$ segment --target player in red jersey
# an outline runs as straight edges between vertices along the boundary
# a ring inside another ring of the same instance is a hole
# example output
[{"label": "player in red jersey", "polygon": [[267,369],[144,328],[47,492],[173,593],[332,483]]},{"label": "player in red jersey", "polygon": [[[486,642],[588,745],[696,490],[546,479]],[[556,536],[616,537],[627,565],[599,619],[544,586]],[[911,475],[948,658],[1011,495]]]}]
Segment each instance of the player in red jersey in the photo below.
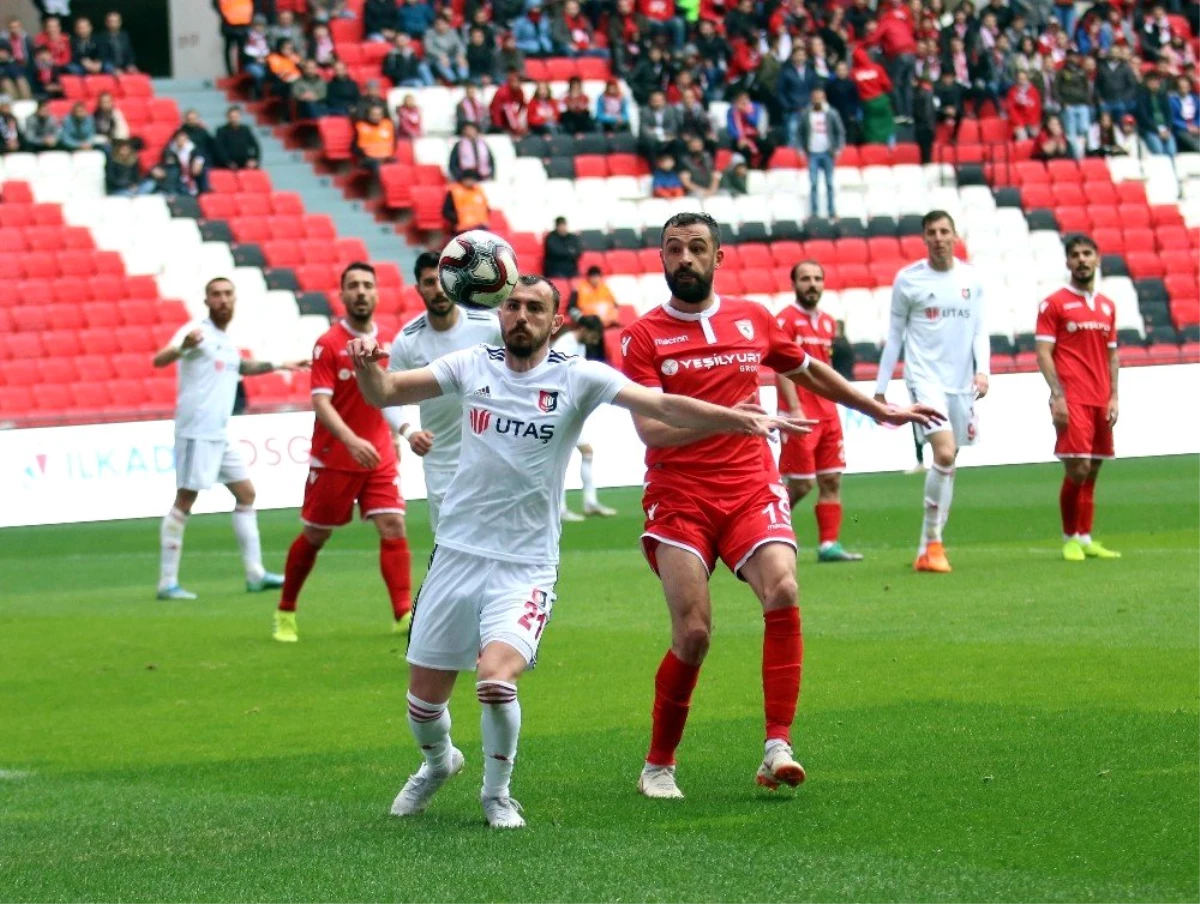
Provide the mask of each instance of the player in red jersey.
[{"label": "player in red jersey", "polygon": [[[818,527],[818,562],[861,561],[863,555],[846,551],[839,540],[842,512],[840,493],[841,477],[846,465],[841,421],[835,403],[782,377],[776,377],[780,412],[818,420],[811,433],[784,437],[778,468],[788,488],[790,506],[794,507],[817,486],[818,498],[814,512]],[[828,365],[836,329],[835,319],[817,309],[824,290],[824,269],[817,261],[807,260],[794,265],[791,274],[797,302],[777,314],[777,321],[784,332],[811,356]]]},{"label": "player in red jersey", "polygon": [[393,432],[381,411],[367,403],[360,392],[346,348],[352,338],[380,338],[372,319],[378,301],[375,271],[369,264],[357,262],[348,265],[341,276],[341,297],[347,316],[320,337],[314,347],[312,369],[312,395],[315,419],[308,477],[301,514],[304,527],[289,549],[281,600],[275,616],[274,639],[284,642],[298,641],[295,612],[298,596],[320,550],[335,529],[351,521],[356,500],[363,518],[372,520],[380,536],[380,568],[389,593],[397,632],[406,630],[411,617],[410,554],[405,531],[405,504],[401,494]]},{"label": "player in red jersey", "polygon": [[1057,434],[1055,453],[1063,462],[1066,474],[1059,494],[1064,538],[1063,559],[1082,562],[1087,558],[1117,558],[1121,556],[1092,538],[1095,484],[1103,461],[1114,457],[1113,428],[1118,418],[1118,358],[1114,302],[1094,291],[1098,262],[1098,247],[1090,237],[1076,234],[1066,242],[1067,267],[1070,273],[1069,284],[1040,303],[1035,334],[1038,365],[1050,389],[1050,412]]},{"label": "player in red jersey", "polygon": [[[672,427],[634,414],[636,430],[647,446],[643,550],[662,583],[672,622],[672,643],[656,674],[651,745],[637,786],[643,795],[658,798],[683,797],[675,781],[675,752],[683,733],[692,694],[711,636],[711,605],[707,582],[718,558],[751,586],[763,606],[765,626],[762,671],[766,731],[765,755],[756,780],[770,788],[803,782],[805,770],[794,759],[789,739],[801,678],[802,642],[789,500],[763,438],[719,436],[706,432]],[[922,406],[899,410],[860,393],[828,366],[813,359],[782,330],[764,305],[733,298],[718,298],[713,292],[713,276],[723,259],[717,222],[705,214],[681,213],[666,221],[660,254],[672,298],[628,327],[621,336],[624,373],[638,384],[727,406],[756,406],[759,366],[767,366],[822,396],[892,424],[937,422],[942,415]]]}]

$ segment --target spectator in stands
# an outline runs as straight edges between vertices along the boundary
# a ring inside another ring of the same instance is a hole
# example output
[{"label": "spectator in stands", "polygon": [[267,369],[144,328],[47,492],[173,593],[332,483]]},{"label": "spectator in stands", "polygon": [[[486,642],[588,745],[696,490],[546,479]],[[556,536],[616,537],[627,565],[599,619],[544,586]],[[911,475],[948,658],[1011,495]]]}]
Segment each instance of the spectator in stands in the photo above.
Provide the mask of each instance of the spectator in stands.
[{"label": "spectator in stands", "polygon": [[878,26],[864,41],[869,46],[879,46],[887,63],[889,77],[894,87],[893,105],[901,122],[911,122],[913,73],[916,56],[916,20],[911,6],[899,0],[892,0],[886,4],[880,2],[877,20]]},{"label": "spectator in stands", "polygon": [[467,170],[461,174],[460,179],[449,186],[443,206],[443,215],[451,232],[455,234],[478,228],[488,229],[491,214],[486,195],[479,183],[479,175],[475,171]]},{"label": "spectator in stands", "polygon": [[19,18],[13,17],[9,21],[7,32],[3,36],[3,42],[7,44],[13,61],[27,69],[32,65],[35,50],[33,40],[28,34]]},{"label": "spectator in stands", "polygon": [[422,112],[417,103],[415,95],[410,93],[404,95],[402,102],[397,108],[396,112],[397,118],[397,128],[399,136],[411,140],[423,136]]},{"label": "spectator in stands", "polygon": [[212,135],[200,118],[198,111],[194,109],[189,109],[184,112],[181,128],[186,133],[200,155],[211,164],[215,159]]},{"label": "spectator in stands", "polygon": [[60,19],[56,16],[47,16],[43,23],[43,31],[36,36],[34,40],[35,49],[44,47],[50,51],[52,61],[57,69],[65,71],[72,61],[72,51],[71,40],[62,30]]},{"label": "spectator in stands", "polygon": [[315,60],[309,59],[303,61],[301,77],[291,82],[291,96],[295,105],[295,112],[297,120],[312,120],[324,115],[325,109],[324,101],[327,94],[327,85]]},{"label": "spectator in stands", "polygon": [[386,98],[383,94],[381,83],[375,79],[367,82],[365,90],[360,99],[352,118],[356,120],[365,120],[370,118],[372,110],[378,110],[383,118],[387,119],[389,115],[389,110]]},{"label": "spectator in stands", "polygon": [[595,121],[604,132],[609,133],[628,131],[630,126],[629,107],[628,98],[623,94],[620,83],[615,79],[611,79],[607,82],[604,92],[597,98],[594,116]]},{"label": "spectator in stands", "polygon": [[84,103],[76,102],[67,116],[63,119],[60,141],[61,148],[68,151],[89,150],[96,146],[94,122]]},{"label": "spectator in stands", "polygon": [[137,72],[136,58],[130,36],[123,28],[123,21],[120,13],[112,11],[105,16],[105,30],[96,39],[100,47],[102,57],[108,71],[118,74]]},{"label": "spectator in stands", "polygon": [[727,130],[735,151],[742,154],[752,167],[762,169],[766,167],[774,148],[774,142],[766,133],[762,110],[760,105],[752,101],[747,91],[740,91],[735,97],[727,113]]},{"label": "spectator in stands", "polygon": [[681,100],[675,107],[679,123],[680,135],[696,135],[702,138],[706,147],[711,151],[716,147],[717,135],[707,108],[703,103],[698,87],[686,87],[681,93]]},{"label": "spectator in stands", "polygon": [[1062,106],[1066,133],[1073,146],[1076,158],[1081,156],[1084,142],[1091,123],[1091,109],[1092,105],[1091,86],[1078,51],[1072,48],[1068,53],[1064,64],[1055,77],[1055,92],[1058,102]]},{"label": "spectator in stands", "polygon": [[674,153],[681,148],[680,136],[681,128],[681,120],[677,110],[667,105],[665,92],[656,89],[650,95],[648,104],[641,109],[639,116],[639,151],[651,162],[664,153]]},{"label": "spectator in stands", "polygon": [[1095,96],[1100,110],[1112,114],[1115,119],[1136,110],[1139,85],[1137,76],[1129,63],[1129,48],[1114,47],[1105,60],[1097,69],[1094,86]]},{"label": "spectator in stands", "polygon": [[496,60],[496,82],[500,81],[503,74],[509,71],[516,71],[523,76],[525,72],[525,55],[517,45],[515,37],[511,31],[502,34],[500,40],[500,47]]},{"label": "spectator in stands", "polygon": [[748,194],[748,181],[749,169],[746,159],[739,153],[732,154],[725,170],[722,174],[719,189],[723,192],[736,196]]},{"label": "spectator in stands", "polygon": [[1149,62],[1156,62],[1159,58],[1162,49],[1170,45],[1172,34],[1172,27],[1165,8],[1160,2],[1153,6],[1149,15],[1144,18],[1140,32],[1142,54]]},{"label": "spectator in stands", "polygon": [[941,72],[941,76],[934,90],[939,124],[949,125],[949,133],[952,141],[956,141],[959,127],[964,114],[966,91],[956,78],[953,69],[947,68]]},{"label": "spectator in stands", "polygon": [[630,72],[641,57],[644,49],[643,40],[650,31],[644,17],[636,11],[634,0],[617,0],[615,12],[609,15],[607,26],[607,41],[614,71]]},{"label": "spectator in stands", "polygon": [[236,73],[237,53],[245,42],[252,20],[256,19],[253,0],[213,0],[213,6],[221,18],[221,33],[224,40],[224,55],[227,75],[232,76]]},{"label": "spectator in stands", "polygon": [[[395,0],[365,0],[362,11],[364,35],[368,41],[376,42],[383,41],[391,42],[400,28],[399,11]],[[416,36],[419,37],[423,30],[418,30]]]},{"label": "spectator in stands", "polygon": [[286,39],[282,39],[275,45],[275,49],[268,58],[267,63],[272,79],[274,92],[281,97],[290,97],[292,84],[302,77],[301,59],[292,42]]},{"label": "spectator in stands", "polygon": [[782,48],[783,35],[778,33],[766,35],[767,48],[765,52],[760,53],[758,65],[753,75],[749,90],[753,98],[763,105],[771,122],[778,123],[785,120],[777,95],[778,85],[787,57]]},{"label": "spectator in stands", "polygon": [[0,94],[0,154],[15,153],[20,152],[23,147],[23,139],[19,125],[12,111],[12,97],[7,94]]},{"label": "spectator in stands", "polygon": [[1112,114],[1106,111],[1101,111],[1097,119],[1090,128],[1086,148],[1087,157],[1096,157],[1123,156],[1126,152],[1120,141],[1120,133],[1113,119]]},{"label": "spectator in stands", "polygon": [[71,61],[65,70],[76,75],[88,75],[101,74],[106,70],[101,47],[94,37],[91,21],[85,17],[80,17],[75,21],[74,35],[71,41]]},{"label": "spectator in stands", "polygon": [[1174,136],[1171,130],[1171,115],[1169,99],[1158,72],[1150,71],[1145,77],[1143,86],[1140,90],[1136,115],[1141,136],[1151,154],[1174,157],[1177,150]]},{"label": "spectator in stands", "polygon": [[465,123],[473,123],[481,132],[488,127],[490,117],[487,106],[479,99],[477,86],[469,84],[465,87],[464,98],[455,106],[455,132],[460,134]]},{"label": "spectator in stands", "polygon": [[1023,141],[1031,138],[1036,134],[1042,119],[1042,104],[1040,95],[1037,89],[1030,81],[1028,73],[1024,71],[1017,71],[1016,82],[1009,91],[1005,105],[1005,109],[1014,140]]},{"label": "spectator in stands", "polygon": [[592,115],[592,104],[583,89],[582,82],[578,77],[572,77],[568,83],[567,93],[561,101],[560,128],[563,133],[578,135],[589,133],[595,131],[595,122]]},{"label": "spectator in stands", "polygon": [[665,91],[670,81],[671,69],[661,48],[653,44],[639,61],[631,74],[626,79],[635,102],[641,105],[647,104],[652,93],[657,90]]},{"label": "spectator in stands", "polygon": [[559,216],[555,220],[554,229],[545,235],[542,273],[547,277],[572,279],[578,276],[578,261],[582,254],[582,245],[578,236],[570,231],[566,217]]},{"label": "spectator in stands", "polygon": [[701,198],[709,197],[716,193],[719,187],[719,179],[713,157],[706,149],[703,138],[694,134],[687,136],[683,152],[679,159],[679,175],[688,194]]},{"label": "spectator in stands", "polygon": [[59,145],[61,130],[61,124],[51,113],[49,107],[49,101],[43,99],[38,102],[35,112],[26,119],[24,127],[25,146],[27,150],[34,152],[56,149]]},{"label": "spectator in stands", "polygon": [[488,41],[486,30],[478,26],[471,26],[468,33],[468,40],[465,51],[468,78],[470,82],[481,85],[491,85],[495,79],[497,66],[496,52],[493,44]]},{"label": "spectator in stands", "polygon": [[758,20],[755,8],[754,0],[737,0],[737,4],[725,14],[724,23],[725,34],[729,41],[744,40],[750,36],[751,32],[757,28]]},{"label": "spectator in stands", "polygon": [[550,21],[539,6],[532,6],[514,23],[512,32],[516,47],[525,55],[535,57],[550,56],[553,52],[553,45],[550,33]]},{"label": "spectator in stands", "polygon": [[1200,151],[1200,97],[1197,93],[1194,82],[1186,76],[1181,76],[1175,82],[1176,90],[1168,96],[1171,112],[1172,130],[1177,146],[1181,151],[1194,153]]},{"label": "spectator in stands", "polygon": [[421,0],[404,0],[403,4],[398,4],[397,17],[397,25],[398,29],[405,32],[415,39],[422,39],[435,23],[435,12],[432,4]]},{"label": "spectator in stands", "polygon": [[271,52],[269,39],[267,35],[267,24],[265,16],[255,16],[244,40],[241,45],[239,57],[242,71],[252,79],[251,98],[262,98],[267,72],[267,63]]},{"label": "spectator in stands", "polygon": [[98,96],[96,109],[92,115],[94,130],[94,145],[108,152],[117,141],[124,141],[130,139],[130,131],[124,115],[116,108],[112,94],[106,91]]},{"label": "spectator in stands", "polygon": [[753,28],[752,34],[748,37],[734,39],[731,43],[732,52],[726,74],[727,84],[726,97],[744,90],[748,92],[755,87],[755,75],[761,62],[763,45],[758,28]]},{"label": "spectator in stands", "polygon": [[477,179],[483,181],[494,179],[496,175],[495,162],[488,144],[480,134],[478,127],[474,123],[466,122],[462,127],[459,140],[455,144],[450,153],[447,169],[453,180],[460,181],[465,172],[470,171],[475,173]]},{"label": "spectator in stands", "polygon": [[305,35],[303,27],[295,21],[294,15],[290,9],[279,10],[273,25],[268,28],[269,39],[273,45],[282,40],[288,40],[297,48],[305,46]]},{"label": "spectator in stands", "polygon": [[339,60],[334,63],[332,78],[327,82],[325,103],[327,114],[349,116],[356,108],[361,98],[360,90],[356,81],[350,76],[348,68],[343,61]]},{"label": "spectator in stands", "polygon": [[827,217],[836,217],[834,186],[834,168],[837,158],[846,144],[845,128],[838,113],[827,105],[824,89],[817,88],[812,92],[810,107],[800,116],[799,131],[800,146],[808,157],[811,191],[811,212],[815,218],[818,214],[818,186],[820,174],[824,173],[827,202]]},{"label": "spectator in stands", "polygon": [[938,121],[937,101],[935,97],[931,80],[928,75],[922,75],[919,79],[913,102],[914,138],[919,150],[921,163],[926,164],[932,162],[932,152]]},{"label": "spectator in stands", "polygon": [[597,266],[592,266],[587,269],[586,279],[576,279],[567,303],[567,311],[572,320],[578,321],[584,317],[594,317],[606,328],[618,326],[619,322],[618,304],[614,294],[604,279],[602,269]]},{"label": "spectator in stands", "polygon": [[4,39],[0,36],[0,93],[19,99],[28,99],[32,97],[32,91],[28,77],[28,67],[13,59],[11,49]]},{"label": "spectator in stands", "polygon": [[830,106],[838,112],[846,129],[848,143],[856,144],[861,141],[861,110],[858,89],[851,76],[849,64],[844,60],[840,60],[835,63],[832,77],[825,85],[826,96]]},{"label": "spectator in stands", "polygon": [[352,19],[356,18],[355,13],[347,7],[346,0],[308,0],[308,14],[311,21],[322,23],[327,23],[332,20],[341,18]]},{"label": "spectator in stands", "polygon": [[556,55],[571,57],[588,56],[608,56],[602,49],[596,47],[592,24],[582,13],[578,0],[565,0],[558,13],[552,19],[550,26],[550,38]]},{"label": "spectator in stands", "polygon": [[797,147],[801,114],[809,107],[813,90],[817,87],[817,76],[814,68],[809,60],[807,50],[798,42],[792,50],[788,64],[781,71],[777,85],[777,101],[784,117],[788,146]]},{"label": "spectator in stands", "polygon": [[701,19],[697,25],[697,31],[693,41],[703,65],[706,82],[710,85],[723,85],[726,81],[726,76],[730,55],[729,43],[717,32],[715,23],[708,19]]},{"label": "spectator in stands", "polygon": [[1139,155],[1139,138],[1136,115],[1127,114],[1119,120],[1116,138],[1117,143],[1127,156],[1134,157]]},{"label": "spectator in stands", "polygon": [[322,70],[327,70],[332,68],[336,60],[335,46],[328,25],[318,24],[313,27],[312,32],[307,44],[307,58],[314,60]]},{"label": "spectator in stands", "polygon": [[186,194],[194,196],[208,191],[208,161],[192,141],[185,130],[181,127],[164,148],[162,156],[161,165],[165,173],[165,189],[168,194]]},{"label": "spectator in stands", "polygon": [[396,131],[394,123],[386,114],[386,107],[373,106],[368,109],[366,118],[355,122],[355,138],[352,150],[359,165],[375,173],[384,164],[390,161],[394,157],[396,148]]},{"label": "spectator in stands", "polygon": [[63,97],[65,93],[61,80],[59,71],[53,64],[50,52],[46,47],[36,48],[34,53],[33,64],[30,74],[31,87],[33,95],[37,100],[56,99]]},{"label": "spectator in stands", "polygon": [[419,58],[412,45],[412,38],[404,31],[395,34],[392,48],[384,59],[382,73],[395,85],[401,87],[423,87],[432,85],[434,80],[428,64]]},{"label": "spectator in stands", "polygon": [[853,51],[854,66],[851,75],[857,88],[862,111],[862,128],[863,140],[867,143],[894,145],[895,140],[895,125],[890,95],[892,84],[885,70],[871,60],[864,47],[860,46]]},{"label": "spectator in stands", "polygon": [[676,167],[676,159],[669,153],[662,153],[656,159],[653,164],[651,187],[653,197],[667,199],[684,197],[688,192]]},{"label": "spectator in stands", "polygon": [[466,57],[466,49],[460,36],[451,26],[449,14],[441,14],[434,22],[432,30],[426,33],[423,40],[426,58],[436,76],[449,84],[459,84],[468,80],[469,72]]},{"label": "spectator in stands", "polygon": [[560,112],[558,102],[553,98],[549,82],[542,81],[537,84],[527,110],[527,121],[530,133],[540,135],[548,135],[557,133]]},{"label": "spectator in stands", "polygon": [[470,22],[460,30],[467,36],[469,42],[471,28],[478,28],[483,32],[486,45],[491,48],[496,48],[498,41],[498,33],[491,21],[490,7],[485,5],[476,5],[469,18]]},{"label": "spectator in stands", "polygon": [[528,130],[526,113],[527,105],[519,73],[509,70],[505,82],[496,90],[490,105],[490,114],[492,130],[496,132],[505,132],[516,137],[523,136]]},{"label": "spectator in stands", "polygon": [[[138,155],[129,141],[119,141],[114,144],[113,150],[106,164],[105,173],[106,192],[110,195],[130,197],[155,193],[160,186],[157,178],[142,175]],[[165,171],[160,168],[156,168],[159,179],[165,178]]]},{"label": "spectator in stands", "polygon": [[225,124],[217,129],[213,140],[214,154],[214,165],[231,170],[256,169],[260,166],[261,149],[253,130],[243,123],[243,113],[240,106],[232,106],[227,111]]},{"label": "spectator in stands", "polygon": [[1033,158],[1045,161],[1059,159],[1073,159],[1073,153],[1072,146],[1065,133],[1060,117],[1056,113],[1047,116],[1042,130],[1036,138],[1033,153]]}]

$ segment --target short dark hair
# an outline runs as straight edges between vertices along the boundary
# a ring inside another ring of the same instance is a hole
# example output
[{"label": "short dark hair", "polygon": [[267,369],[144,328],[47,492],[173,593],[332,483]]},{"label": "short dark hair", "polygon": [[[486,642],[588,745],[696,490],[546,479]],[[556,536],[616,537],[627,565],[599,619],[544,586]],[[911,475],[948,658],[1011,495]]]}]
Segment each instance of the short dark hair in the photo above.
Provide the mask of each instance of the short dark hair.
[{"label": "short dark hair", "polygon": [[926,229],[932,224],[943,219],[949,221],[951,227],[956,229],[955,222],[951,214],[944,210],[932,210],[922,217],[922,231]]},{"label": "short dark hair", "polygon": [[561,224],[564,225],[567,223],[567,218],[563,216],[559,216],[555,218],[554,224],[556,227]]},{"label": "short dark hair", "polygon": [[371,274],[373,278],[377,276],[375,269],[371,264],[361,261],[353,261],[344,268],[339,279],[339,287],[344,286],[345,280],[349,273],[356,270],[367,272]]},{"label": "short dark hair", "polygon": [[603,333],[603,324],[599,317],[595,315],[583,315],[576,319],[576,326],[583,329],[596,332]]},{"label": "short dark hair", "polygon": [[721,248],[720,226],[713,217],[706,213],[688,211],[675,214],[664,223],[660,235],[660,245],[662,244],[668,229],[697,225],[704,225],[710,233],[715,248]]},{"label": "short dark hair", "polygon": [[532,287],[540,284],[544,284],[549,287],[554,307],[554,312],[558,313],[561,306],[561,294],[558,289],[550,279],[540,274],[526,274],[518,276],[518,284],[524,286]]},{"label": "short dark hair", "polygon": [[806,259],[798,262],[793,266],[790,274],[790,278],[793,283],[795,282],[799,268],[803,266],[816,266],[820,271],[823,279],[825,275],[824,267],[817,261],[813,259]]},{"label": "short dark hair", "polygon": [[1066,238],[1064,242],[1064,248],[1067,255],[1071,254],[1075,248],[1081,245],[1089,247],[1095,252],[1099,252],[1098,245],[1092,237],[1083,233],[1074,233]]},{"label": "short dark hair", "polygon": [[428,251],[423,251],[417,258],[414,264],[414,279],[420,283],[422,273],[429,269],[438,269],[440,265],[440,256],[436,252]]},{"label": "short dark hair", "polygon": [[223,282],[229,283],[232,287],[234,285],[231,279],[223,276],[218,276],[211,279],[205,284],[204,291],[205,299],[207,297],[211,289],[215,284]]},{"label": "short dark hair", "polygon": [[595,275],[603,275],[603,269],[599,266],[593,265],[588,267],[586,274],[589,277]]}]

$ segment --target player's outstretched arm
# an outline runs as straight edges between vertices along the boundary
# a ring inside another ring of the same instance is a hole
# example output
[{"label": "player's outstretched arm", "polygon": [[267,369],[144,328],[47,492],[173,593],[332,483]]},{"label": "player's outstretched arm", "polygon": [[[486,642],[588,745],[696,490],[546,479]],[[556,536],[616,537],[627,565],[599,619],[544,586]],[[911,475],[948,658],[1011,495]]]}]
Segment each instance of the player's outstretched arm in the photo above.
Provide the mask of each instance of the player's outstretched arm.
[{"label": "player's outstretched arm", "polygon": [[311,365],[310,360],[301,360],[285,361],[278,364],[268,361],[244,360],[239,363],[239,373],[244,376],[254,376],[268,374],[278,371],[293,371],[309,369]]},{"label": "player's outstretched arm", "polygon": [[945,414],[927,406],[915,405],[908,407],[894,407],[876,398],[870,398],[856,389],[831,367],[810,357],[807,367],[789,375],[794,382],[823,397],[866,414],[879,422],[897,425],[912,423],[928,426],[945,421]]},{"label": "player's outstretched arm", "polygon": [[181,341],[177,337],[157,352],[152,360],[153,367],[160,368],[169,366],[179,360],[185,351],[195,347],[203,341],[203,333],[197,328],[183,335]]},{"label": "player's outstretched arm", "polygon": [[348,351],[355,368],[358,385],[363,396],[370,404],[379,408],[412,404],[443,395],[442,388],[428,367],[410,371],[386,372],[376,365],[389,356],[388,352],[379,346],[375,340],[370,338],[355,338],[348,343]]},{"label": "player's outstretched arm", "polygon": [[657,392],[635,384],[628,384],[613,398],[613,404],[627,409],[639,416],[655,420],[674,428],[703,431],[707,434],[721,433],[766,436],[774,429],[798,433],[809,432],[816,421],[768,415],[750,406],[727,408],[683,396]]}]

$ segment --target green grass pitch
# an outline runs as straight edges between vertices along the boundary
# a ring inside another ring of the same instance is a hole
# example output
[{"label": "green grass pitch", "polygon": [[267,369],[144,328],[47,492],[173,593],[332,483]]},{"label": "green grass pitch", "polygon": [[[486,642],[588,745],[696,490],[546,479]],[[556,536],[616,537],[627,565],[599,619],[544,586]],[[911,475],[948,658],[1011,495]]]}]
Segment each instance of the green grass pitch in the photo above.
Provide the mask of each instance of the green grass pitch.
[{"label": "green grass pitch", "polygon": [[[915,575],[909,570],[920,517],[921,478],[887,474],[847,478],[844,539],[869,557],[862,565],[814,565],[811,506],[796,511],[807,658],[795,746],[811,777],[796,793],[769,794],[752,783],[761,754],[760,613],[750,593],[724,572],[714,578],[715,633],[679,758],[683,802],[650,802],[634,793],[648,734],[653,673],[668,641],[666,607],[635,546],[640,523],[636,490],[606,492],[621,517],[566,526],[559,598],[537,670],[522,680],[524,729],[513,789],[530,823],[523,833],[487,831],[478,804],[479,728],[471,681],[462,681],[452,705],[456,743],[467,753],[467,772],[446,787],[425,816],[402,822],[385,814],[417,758],[405,725],[403,642],[392,635],[370,527],[348,527],[323,551],[300,605],[301,643],[283,647],[268,638],[273,596],[245,594],[228,517],[196,517],[187,530],[182,583],[202,596],[196,603],[156,603],[157,521],[0,531],[0,900],[770,901],[775,900],[1197,901],[1200,796],[1199,460],[1189,457],[1114,462],[1102,474],[1097,534],[1125,558],[1070,566],[1058,559],[1058,466],[962,469],[947,537],[953,575]],[[268,566],[278,568],[298,525],[293,511],[261,516]],[[430,544],[421,503],[409,521],[419,580]]]}]

